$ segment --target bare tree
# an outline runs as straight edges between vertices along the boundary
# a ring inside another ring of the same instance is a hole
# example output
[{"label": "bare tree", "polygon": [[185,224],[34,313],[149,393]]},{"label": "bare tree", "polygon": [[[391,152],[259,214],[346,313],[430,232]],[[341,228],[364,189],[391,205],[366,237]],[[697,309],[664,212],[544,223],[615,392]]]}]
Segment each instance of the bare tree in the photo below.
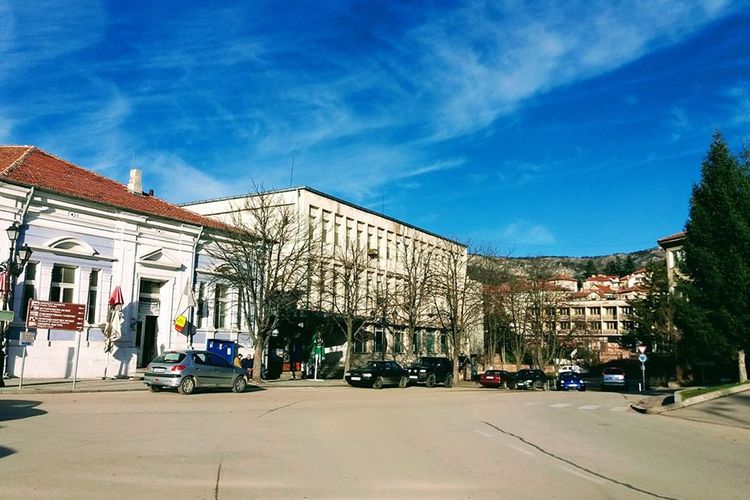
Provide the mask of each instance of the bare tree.
[{"label": "bare tree", "polygon": [[525,293],[526,289],[526,282],[519,277],[510,275],[505,282],[491,287],[489,291],[493,298],[495,308],[494,312],[497,316],[498,328],[503,330],[505,339],[516,364],[516,370],[520,369],[528,352],[529,344],[529,325],[527,318]]},{"label": "bare tree", "polygon": [[396,290],[395,299],[393,306],[397,322],[405,327],[408,339],[413,339],[417,329],[426,324],[432,306],[431,297],[431,285],[433,278],[432,268],[434,252],[434,248],[414,239],[410,245],[405,244],[400,246],[396,256],[401,273]]},{"label": "bare tree", "polygon": [[499,259],[495,257],[490,249],[483,249],[480,254],[471,255],[468,271],[471,278],[482,283],[483,316],[484,326],[484,346],[486,358],[485,364],[494,365],[494,358],[499,350],[501,367],[503,370],[506,360],[506,347],[508,343],[509,331],[508,324],[503,307],[505,303],[504,296],[504,286],[509,280],[511,275],[506,259]]},{"label": "bare tree", "polygon": [[296,308],[299,300],[308,289],[311,266],[312,249],[318,244],[318,240],[297,212],[294,205],[286,203],[276,194],[265,192],[254,185],[254,192],[245,199],[244,203],[231,212],[229,222],[235,229],[225,237],[214,237],[207,251],[215,261],[220,275],[218,280],[235,288],[244,307],[242,313],[249,327],[249,334],[254,346],[255,358],[254,380],[260,381],[262,376],[261,362],[271,334]]},{"label": "bare tree", "polygon": [[481,327],[482,315],[482,297],[481,284],[471,279],[467,273],[468,259],[467,249],[448,242],[437,250],[438,254],[434,256],[433,266],[434,272],[432,282],[432,289],[433,305],[439,324],[449,337],[453,363],[453,378],[457,381],[459,355],[470,343],[469,336],[476,328]]},{"label": "bare tree", "polygon": [[534,265],[527,270],[526,289],[523,294],[525,305],[525,320],[528,325],[528,339],[533,361],[536,366],[543,369],[555,360],[560,358],[566,346],[565,338],[561,336],[557,330],[557,320],[560,308],[565,305],[569,297],[569,291],[560,288],[550,281],[552,274],[541,261],[534,261]]},{"label": "bare tree", "polygon": [[330,312],[333,320],[346,336],[346,345],[344,374],[350,369],[354,341],[368,321],[372,321],[372,311],[368,311],[368,298],[367,276],[371,259],[367,250],[358,245],[353,239],[340,246],[334,246],[332,258],[328,259],[321,257],[318,267],[321,271],[315,274],[318,283],[323,307]]}]

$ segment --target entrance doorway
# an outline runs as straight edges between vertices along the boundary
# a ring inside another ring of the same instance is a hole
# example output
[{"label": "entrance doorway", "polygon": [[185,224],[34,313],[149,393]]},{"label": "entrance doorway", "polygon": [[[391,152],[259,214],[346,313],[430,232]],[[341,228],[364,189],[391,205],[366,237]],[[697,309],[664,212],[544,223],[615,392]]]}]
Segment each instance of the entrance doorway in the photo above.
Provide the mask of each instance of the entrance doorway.
[{"label": "entrance doorway", "polygon": [[158,316],[146,316],[143,320],[138,323],[139,329],[137,337],[138,342],[137,344],[140,354],[138,367],[144,367],[157,356]]},{"label": "entrance doorway", "polygon": [[136,346],[138,349],[138,367],[144,367],[158,355],[157,343],[158,337],[158,320],[160,312],[160,291],[164,282],[142,279],[140,281],[138,312],[138,319],[136,337]]}]

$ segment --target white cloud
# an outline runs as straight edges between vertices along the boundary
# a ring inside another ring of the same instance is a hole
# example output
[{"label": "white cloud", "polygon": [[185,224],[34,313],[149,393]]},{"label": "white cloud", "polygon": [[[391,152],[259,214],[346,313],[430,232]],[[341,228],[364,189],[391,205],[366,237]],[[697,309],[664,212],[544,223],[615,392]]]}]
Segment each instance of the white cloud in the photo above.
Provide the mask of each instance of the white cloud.
[{"label": "white cloud", "polygon": [[[44,123],[33,141],[55,153],[93,167],[125,169],[132,156],[178,165],[214,193],[223,193],[226,186],[248,186],[251,178],[273,188],[288,185],[291,157],[295,157],[295,184],[306,183],[363,201],[388,184],[464,166],[461,154],[431,153],[432,148],[458,136],[483,132],[542,93],[611,71],[652,51],[680,41],[726,13],[730,5],[722,2],[556,2],[545,5],[495,0],[484,2],[468,1],[425,12],[421,24],[386,33],[365,25],[375,42],[361,53],[328,43],[336,33],[314,30],[350,8],[345,4],[310,7],[300,15],[306,29],[294,29],[294,18],[274,29],[261,29],[263,13],[233,9],[256,9],[255,4],[230,8],[175,12],[169,23],[159,25],[160,44],[150,43],[148,37],[131,40],[127,57],[98,60],[81,59],[71,68],[59,64],[58,71],[75,76],[85,87],[31,93],[23,103],[4,110],[10,119],[0,133],[7,136],[27,123],[55,118],[59,124],[49,131]],[[97,44],[114,24],[107,25],[107,15],[98,2],[78,2],[66,8],[0,1],[0,12],[6,28],[0,32],[0,82],[8,80],[16,71],[56,67],[55,61]],[[171,147],[201,141],[212,132],[231,144],[232,153],[211,171],[200,172],[187,161],[165,155],[160,133]],[[523,182],[545,173],[530,165],[512,167],[509,182]],[[188,199],[167,184],[155,190]],[[168,184],[169,175],[155,178]]]}]

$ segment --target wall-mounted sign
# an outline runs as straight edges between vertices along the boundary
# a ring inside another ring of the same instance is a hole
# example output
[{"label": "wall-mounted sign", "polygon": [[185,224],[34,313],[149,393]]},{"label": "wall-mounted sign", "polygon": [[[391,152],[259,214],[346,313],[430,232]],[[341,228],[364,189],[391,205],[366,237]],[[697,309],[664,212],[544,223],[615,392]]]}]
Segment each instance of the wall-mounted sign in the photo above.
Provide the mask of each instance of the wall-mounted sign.
[{"label": "wall-mounted sign", "polygon": [[74,304],[55,302],[34,300],[30,300],[28,310],[26,324],[27,328],[66,330],[79,331],[83,330],[86,307],[86,304]]}]

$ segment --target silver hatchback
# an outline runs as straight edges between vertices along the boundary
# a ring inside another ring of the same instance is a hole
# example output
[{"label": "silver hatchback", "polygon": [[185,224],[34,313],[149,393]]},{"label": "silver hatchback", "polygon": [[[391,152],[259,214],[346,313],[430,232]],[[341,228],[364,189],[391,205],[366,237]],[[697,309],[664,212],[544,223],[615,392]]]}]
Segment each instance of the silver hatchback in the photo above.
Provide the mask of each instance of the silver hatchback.
[{"label": "silver hatchback", "polygon": [[152,392],[157,392],[164,388],[176,388],[180,394],[192,394],[196,388],[216,388],[221,387],[230,388],[235,392],[243,392],[247,386],[247,381],[245,371],[232,365],[219,355],[205,351],[189,350],[185,351],[166,351],[148,364],[144,378],[144,382]]}]

